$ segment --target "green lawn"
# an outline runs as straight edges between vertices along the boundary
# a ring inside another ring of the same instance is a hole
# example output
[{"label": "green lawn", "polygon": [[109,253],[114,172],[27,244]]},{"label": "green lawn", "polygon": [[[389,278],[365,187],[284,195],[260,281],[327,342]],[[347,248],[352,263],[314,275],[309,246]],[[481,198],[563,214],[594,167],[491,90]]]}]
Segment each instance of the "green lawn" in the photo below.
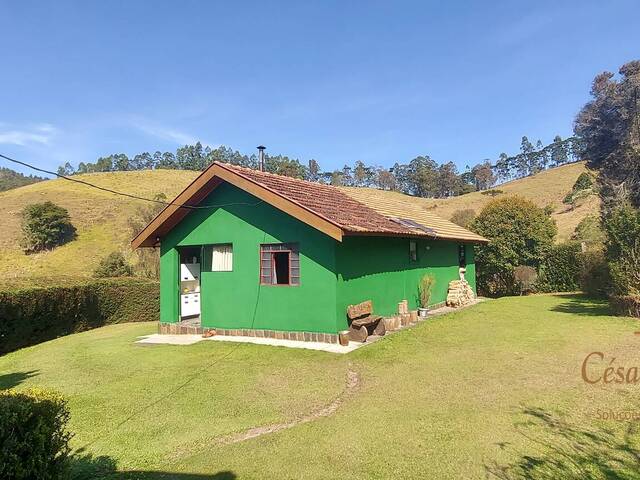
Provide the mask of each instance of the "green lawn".
[{"label": "green lawn", "polygon": [[[618,366],[640,365],[640,336],[634,335],[638,321],[610,316],[605,304],[576,295],[518,297],[488,301],[471,308],[436,318],[347,355],[240,344],[203,342],[187,347],[133,345],[135,337],[155,331],[153,324],[116,325],[66,337],[0,357],[0,388],[40,385],[59,389],[70,399],[74,447],[81,450],[74,466],[77,477],[138,478],[144,479],[379,478],[623,479],[640,478],[640,439],[634,422],[597,419],[598,411],[634,411],[640,415],[640,385],[588,385],[581,378],[582,361],[589,352],[601,351]],[[306,420],[289,428],[231,444],[229,439],[252,428],[296,421]],[[360,383],[344,393],[349,371],[357,373]],[[311,419],[310,412],[324,413]]]}]

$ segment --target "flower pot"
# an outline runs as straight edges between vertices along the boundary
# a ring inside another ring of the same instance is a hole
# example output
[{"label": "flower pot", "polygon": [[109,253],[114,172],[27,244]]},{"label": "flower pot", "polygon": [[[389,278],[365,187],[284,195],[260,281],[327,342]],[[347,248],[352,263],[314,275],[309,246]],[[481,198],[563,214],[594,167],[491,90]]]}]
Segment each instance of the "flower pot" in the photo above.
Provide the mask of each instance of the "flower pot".
[{"label": "flower pot", "polygon": [[426,318],[428,314],[428,309],[426,308],[418,308],[418,314],[420,318]]}]

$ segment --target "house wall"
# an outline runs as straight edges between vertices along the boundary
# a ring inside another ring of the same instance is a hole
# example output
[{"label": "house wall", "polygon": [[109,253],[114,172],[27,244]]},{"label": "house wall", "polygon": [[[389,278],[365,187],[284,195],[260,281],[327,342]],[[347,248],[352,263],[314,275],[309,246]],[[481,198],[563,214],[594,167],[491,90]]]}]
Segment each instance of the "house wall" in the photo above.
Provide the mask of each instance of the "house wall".
[{"label": "house wall", "polygon": [[[201,205],[228,205],[223,207],[192,211],[161,241],[161,322],[176,322],[179,318],[179,303],[178,255],[176,247],[229,243],[233,243],[233,272],[201,272],[201,322],[203,327],[237,328],[336,333],[336,306],[335,240],[228,183],[222,183]],[[260,243],[295,242],[299,244],[301,278],[299,286],[259,285],[259,261]]]},{"label": "house wall", "polygon": [[[337,246],[336,255],[336,263],[338,276],[336,316],[344,329],[347,325],[346,309],[349,304],[353,304],[372,299],[375,313],[382,315],[391,315],[397,312],[397,303],[406,298],[411,309],[418,308],[418,284],[421,277],[428,273],[434,276],[435,282],[431,297],[430,304],[443,303],[446,299],[449,281],[459,279],[458,242],[417,240],[417,262],[411,262],[409,256],[409,238],[382,237],[353,236],[343,238],[343,243]],[[475,269],[473,245],[466,245],[467,272],[465,276],[475,291]]]}]

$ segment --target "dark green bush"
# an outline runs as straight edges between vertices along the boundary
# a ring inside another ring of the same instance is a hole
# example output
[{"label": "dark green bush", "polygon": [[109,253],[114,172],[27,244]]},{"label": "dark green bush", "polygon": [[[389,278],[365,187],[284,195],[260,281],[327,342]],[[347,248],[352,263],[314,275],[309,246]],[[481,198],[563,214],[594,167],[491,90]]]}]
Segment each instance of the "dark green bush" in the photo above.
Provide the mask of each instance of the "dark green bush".
[{"label": "dark green bush", "polygon": [[133,270],[130,264],[128,264],[121,252],[112,252],[107,257],[103,258],[94,272],[94,277],[114,277],[133,276]]},{"label": "dark green bush", "polygon": [[159,320],[159,284],[154,281],[127,278],[95,280],[69,285],[24,288],[9,290],[0,290],[0,354],[65,335],[115,323],[153,321]]},{"label": "dark green bush", "polygon": [[542,292],[568,292],[580,290],[580,280],[582,272],[582,254],[580,242],[567,242],[562,244],[553,245],[541,263],[539,270],[539,277],[537,281],[537,289]]},{"label": "dark green bush", "polygon": [[514,279],[514,269],[518,266],[529,266],[537,269],[552,247],[557,228],[554,221],[544,211],[529,200],[516,196],[511,196],[493,200],[486,205],[470,226],[473,231],[489,239],[489,244],[477,246],[476,260],[478,276],[478,287],[483,295],[492,296],[512,295],[520,293],[520,284]]},{"label": "dark green bush", "polygon": [[69,442],[71,435],[65,429],[70,415],[66,402],[61,395],[54,392],[36,388],[22,391],[8,390],[0,392],[0,478],[20,480],[56,480],[65,477],[68,471]]},{"label": "dark green bush", "polygon": [[612,209],[603,219],[603,226],[607,233],[606,250],[606,256],[609,263],[612,280],[612,293],[619,295],[640,295],[640,209],[634,207],[627,203],[623,203]]},{"label": "dark green bush", "polygon": [[22,246],[27,253],[35,252],[53,248],[76,238],[76,229],[71,223],[68,211],[64,208],[57,205],[49,201],[33,204],[26,206],[22,212]]},{"label": "dark green bush", "polygon": [[609,266],[607,262],[603,251],[599,250],[584,252],[581,257],[581,271],[580,282],[581,290],[590,297],[599,298],[606,298],[610,289],[611,282],[610,277]]}]

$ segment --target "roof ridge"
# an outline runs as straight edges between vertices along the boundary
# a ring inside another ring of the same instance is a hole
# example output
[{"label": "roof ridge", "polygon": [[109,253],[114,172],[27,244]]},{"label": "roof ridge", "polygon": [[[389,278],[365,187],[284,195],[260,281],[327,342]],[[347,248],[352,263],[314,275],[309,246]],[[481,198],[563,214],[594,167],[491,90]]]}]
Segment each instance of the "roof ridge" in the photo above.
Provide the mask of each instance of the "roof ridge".
[{"label": "roof ridge", "polygon": [[224,168],[229,168],[233,170],[239,170],[254,174],[276,177],[283,180],[292,181],[330,189],[339,192],[340,188],[336,186],[318,182],[313,182],[309,180],[289,176],[252,168],[225,162],[215,161],[211,164],[216,164]]}]

